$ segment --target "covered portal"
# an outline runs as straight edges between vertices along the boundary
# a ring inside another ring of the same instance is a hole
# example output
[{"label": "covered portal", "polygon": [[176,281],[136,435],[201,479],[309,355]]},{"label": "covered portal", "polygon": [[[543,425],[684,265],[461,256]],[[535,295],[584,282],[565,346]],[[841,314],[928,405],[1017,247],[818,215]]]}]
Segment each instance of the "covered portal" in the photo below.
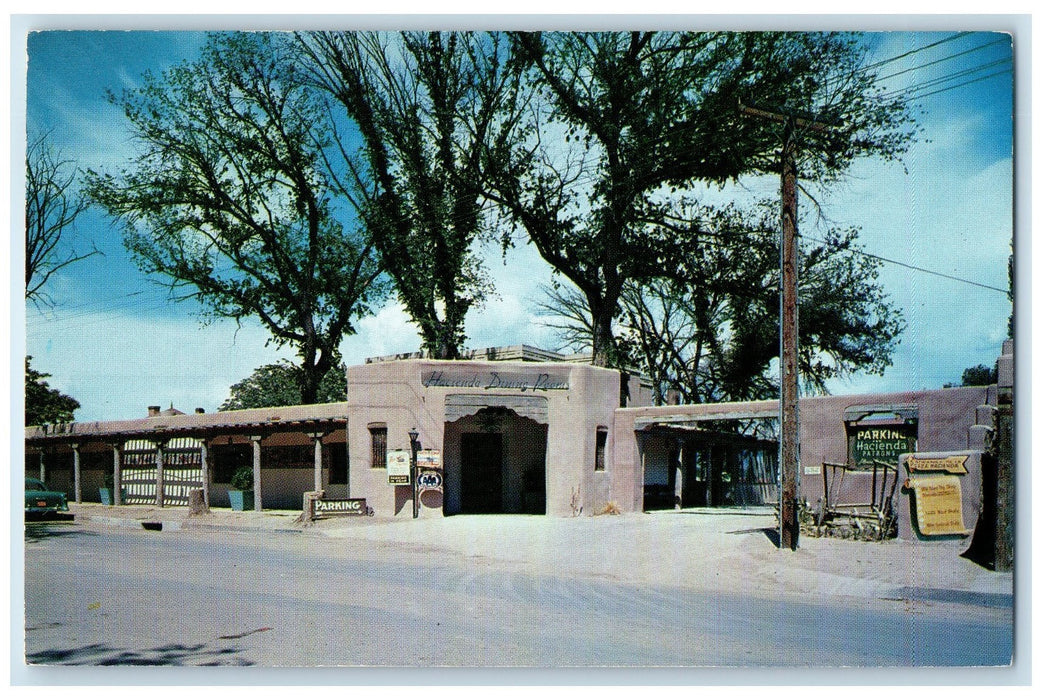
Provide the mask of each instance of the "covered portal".
[{"label": "covered portal", "polygon": [[777,501],[778,461],[778,444],[776,440],[745,435],[738,432],[711,428],[654,424],[642,430],[638,437],[644,468],[644,510],[688,507],[766,505]]}]

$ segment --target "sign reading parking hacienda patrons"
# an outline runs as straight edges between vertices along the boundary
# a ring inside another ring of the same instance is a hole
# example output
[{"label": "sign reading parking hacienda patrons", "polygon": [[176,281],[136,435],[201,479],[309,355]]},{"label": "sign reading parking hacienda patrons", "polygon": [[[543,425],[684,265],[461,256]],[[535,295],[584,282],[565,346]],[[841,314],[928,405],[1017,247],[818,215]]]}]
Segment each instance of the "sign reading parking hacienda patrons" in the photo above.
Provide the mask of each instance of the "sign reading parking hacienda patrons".
[{"label": "sign reading parking hacienda patrons", "polygon": [[852,449],[854,463],[861,468],[870,469],[876,460],[891,464],[897,464],[899,454],[916,451],[915,426],[894,425],[892,426],[860,426],[853,430]]},{"label": "sign reading parking hacienda patrons", "polygon": [[421,376],[423,387],[457,387],[488,390],[497,389],[511,389],[523,392],[534,391],[568,390],[568,373],[536,372],[476,371],[458,370],[434,370],[424,371]]}]

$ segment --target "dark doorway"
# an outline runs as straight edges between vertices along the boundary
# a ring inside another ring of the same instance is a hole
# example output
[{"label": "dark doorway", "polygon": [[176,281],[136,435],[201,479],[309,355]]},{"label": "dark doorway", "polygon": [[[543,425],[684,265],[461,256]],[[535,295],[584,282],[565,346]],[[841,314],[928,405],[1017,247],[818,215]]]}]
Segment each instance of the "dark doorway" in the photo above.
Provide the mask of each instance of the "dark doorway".
[{"label": "dark doorway", "polygon": [[461,512],[472,514],[502,512],[502,454],[502,435],[498,433],[462,433],[461,438]]}]

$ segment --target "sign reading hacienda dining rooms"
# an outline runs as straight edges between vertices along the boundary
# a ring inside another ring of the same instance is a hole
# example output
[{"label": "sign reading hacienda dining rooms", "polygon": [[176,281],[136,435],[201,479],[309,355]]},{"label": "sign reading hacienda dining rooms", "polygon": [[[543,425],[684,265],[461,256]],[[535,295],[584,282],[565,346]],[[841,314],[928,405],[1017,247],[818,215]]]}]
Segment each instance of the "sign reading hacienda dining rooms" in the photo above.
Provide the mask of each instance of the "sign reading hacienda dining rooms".
[{"label": "sign reading hacienda dining rooms", "polygon": [[459,369],[457,370],[429,370],[422,373],[421,380],[424,387],[448,387],[490,390],[495,389],[511,389],[523,392],[532,391],[568,390],[568,373],[534,372],[479,371]]}]

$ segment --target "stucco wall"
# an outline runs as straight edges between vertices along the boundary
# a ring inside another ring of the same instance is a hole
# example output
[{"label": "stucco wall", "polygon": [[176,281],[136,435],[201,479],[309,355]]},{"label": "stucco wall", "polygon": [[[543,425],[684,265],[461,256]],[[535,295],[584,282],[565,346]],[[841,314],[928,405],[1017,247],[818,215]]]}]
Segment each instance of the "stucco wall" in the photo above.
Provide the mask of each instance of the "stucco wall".
[{"label": "stucco wall", "polygon": [[[809,397],[800,401],[801,464],[805,466],[820,465],[824,462],[843,463],[847,462],[847,439],[844,421],[844,410],[853,406],[884,404],[913,404],[918,410],[917,452],[934,452],[968,449],[968,432],[976,421],[976,408],[988,401],[988,387],[962,387],[941,390],[850,396]],[[801,493],[803,498],[813,505],[823,493],[823,482],[819,475],[801,474]]]}]

